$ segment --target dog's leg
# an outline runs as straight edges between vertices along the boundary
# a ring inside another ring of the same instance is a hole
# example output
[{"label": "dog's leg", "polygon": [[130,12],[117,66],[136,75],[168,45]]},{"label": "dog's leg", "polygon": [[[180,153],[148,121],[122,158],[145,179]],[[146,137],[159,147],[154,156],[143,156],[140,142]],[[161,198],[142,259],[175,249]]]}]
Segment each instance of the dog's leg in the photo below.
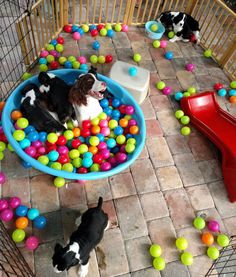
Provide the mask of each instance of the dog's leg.
[{"label": "dog's leg", "polygon": [[104,230],[105,231],[109,229],[110,225],[109,219],[106,227]]},{"label": "dog's leg", "polygon": [[82,265],[81,265],[78,273],[79,277],[85,277],[88,273],[89,262],[86,263],[88,264]]},{"label": "dog's leg", "polygon": [[200,40],[200,35],[199,31],[193,31],[193,33],[196,38],[196,43],[199,44]]},{"label": "dog's leg", "polygon": [[78,227],[81,223],[81,216],[80,216],[76,218],[75,225]]},{"label": "dog's leg", "polygon": [[189,42],[191,40],[187,39],[182,39],[183,42]]},{"label": "dog's leg", "polygon": [[178,36],[175,35],[172,39],[168,40],[171,42],[179,41],[183,39],[182,38]]}]

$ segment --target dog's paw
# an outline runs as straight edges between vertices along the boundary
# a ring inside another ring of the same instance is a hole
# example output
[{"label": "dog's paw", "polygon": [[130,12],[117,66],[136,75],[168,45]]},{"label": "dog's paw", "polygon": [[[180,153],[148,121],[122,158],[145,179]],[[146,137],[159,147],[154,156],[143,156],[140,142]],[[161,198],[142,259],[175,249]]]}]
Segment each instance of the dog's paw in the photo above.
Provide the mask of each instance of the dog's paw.
[{"label": "dog's paw", "polygon": [[171,39],[169,41],[173,43],[174,42],[178,40],[176,36]]},{"label": "dog's paw", "polygon": [[87,265],[81,265],[79,270],[78,273],[79,277],[86,277],[88,273],[88,268],[89,264],[85,264]]},{"label": "dog's paw", "polygon": [[76,226],[79,226],[81,223],[81,216],[79,217],[77,217],[75,223]]},{"label": "dog's paw", "polygon": [[79,127],[79,122],[76,120],[72,120],[73,126],[75,127]]}]

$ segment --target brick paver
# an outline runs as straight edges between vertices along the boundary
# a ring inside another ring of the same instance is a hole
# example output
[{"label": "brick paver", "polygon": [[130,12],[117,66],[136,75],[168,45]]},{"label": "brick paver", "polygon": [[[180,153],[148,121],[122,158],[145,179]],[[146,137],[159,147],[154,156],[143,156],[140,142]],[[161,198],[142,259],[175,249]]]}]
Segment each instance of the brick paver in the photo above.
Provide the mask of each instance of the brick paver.
[{"label": "brick paver", "polygon": [[131,273],[131,277],[161,277],[161,276],[160,272],[156,270],[153,268],[149,268],[145,269],[134,272]]},{"label": "brick paver", "polygon": [[136,190],[135,187],[134,182],[130,173],[122,173],[124,174],[119,174],[111,177],[109,178],[111,186],[111,189],[113,196],[114,199],[123,197],[136,194]]},{"label": "brick paver", "polygon": [[175,166],[170,166],[168,167],[161,167],[156,170],[157,176],[160,183],[161,189],[163,191],[171,189],[182,188],[183,186],[182,182],[177,169]]},{"label": "brick paver", "polygon": [[179,262],[170,262],[172,263],[168,263],[165,270],[162,272],[162,276],[165,277],[175,276],[176,277],[190,277],[189,271],[188,271],[187,267],[183,265]]}]

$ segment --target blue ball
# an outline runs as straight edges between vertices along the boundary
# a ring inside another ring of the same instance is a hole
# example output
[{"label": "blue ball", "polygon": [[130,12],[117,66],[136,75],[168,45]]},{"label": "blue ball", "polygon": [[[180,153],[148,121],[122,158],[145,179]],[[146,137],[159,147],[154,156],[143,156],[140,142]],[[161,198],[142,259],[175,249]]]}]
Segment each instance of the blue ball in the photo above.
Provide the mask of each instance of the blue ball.
[{"label": "blue ball", "polygon": [[115,127],[114,131],[115,135],[118,135],[116,136],[123,134],[123,130],[124,131],[122,127],[121,126],[117,126],[118,127]]},{"label": "blue ball", "polygon": [[100,48],[100,44],[99,41],[95,41],[92,43],[92,47],[94,50],[98,50]]},{"label": "blue ball", "polygon": [[170,60],[173,59],[173,52],[169,51],[165,53],[165,55],[166,59]]},{"label": "blue ball", "polygon": [[47,140],[47,133],[45,132],[40,132],[39,135],[39,141],[44,142]]},{"label": "blue ball", "polygon": [[82,163],[82,164],[85,168],[89,168],[93,163],[93,160],[90,158],[83,158]]},{"label": "blue ball", "polygon": [[78,32],[79,28],[78,26],[74,25],[72,27],[72,33],[77,32]]},{"label": "blue ball", "polygon": [[79,32],[81,36],[84,35],[84,30],[82,28],[78,28],[77,32]]},{"label": "blue ball", "polygon": [[115,34],[115,32],[111,29],[110,28],[107,32],[107,36],[110,38],[113,38]]},{"label": "blue ball", "polygon": [[109,101],[108,100],[104,98],[105,99],[100,100],[100,106],[103,108],[107,108],[109,105]]},{"label": "blue ball", "polygon": [[30,163],[23,160],[22,161],[21,163],[24,168],[29,169],[27,168],[32,168],[31,164]]},{"label": "blue ball", "polygon": [[131,138],[135,137],[131,134],[127,134],[126,137],[127,141],[130,137]]},{"label": "blue ball", "polygon": [[39,60],[39,64],[47,64],[48,63],[46,58],[40,58]]},{"label": "blue ball", "polygon": [[111,113],[112,118],[118,118],[118,120],[121,115],[120,111],[115,109],[113,110],[112,111],[112,115]]},{"label": "blue ball", "polygon": [[42,216],[38,216],[34,219],[33,224],[33,226],[38,229],[43,229],[46,225],[47,221],[45,217],[41,215]]},{"label": "blue ball", "polygon": [[28,125],[24,130],[25,134],[27,134],[33,131],[35,131],[35,127],[31,125]]},{"label": "blue ball", "polygon": [[174,98],[175,96],[175,100],[180,101],[183,96],[183,93],[181,92],[176,92]]},{"label": "blue ball", "polygon": [[70,61],[66,61],[64,64],[65,69],[66,68],[70,68],[68,69],[72,68],[72,63]]},{"label": "blue ball", "polygon": [[92,159],[93,155],[91,152],[86,152],[85,154],[84,152],[83,158],[87,158]]},{"label": "blue ball", "polygon": [[219,96],[224,97],[227,93],[226,89],[222,88],[223,89],[218,90],[218,92],[217,92]]},{"label": "blue ball", "polygon": [[96,25],[91,25],[89,28],[90,31],[94,29],[97,29]]},{"label": "blue ball", "polygon": [[106,107],[106,109],[105,107],[103,111],[109,116],[111,116],[112,112],[112,109],[108,107]]},{"label": "blue ball", "polygon": [[26,216],[28,209],[28,207],[23,205],[21,205],[17,207],[15,213],[17,216],[21,217]]},{"label": "blue ball", "polygon": [[58,43],[56,39],[54,39],[49,43],[52,44],[54,46],[56,46]]},{"label": "blue ball", "polygon": [[85,142],[85,138],[83,136],[79,136],[79,140],[83,143]]},{"label": "blue ball", "polygon": [[39,216],[39,210],[35,208],[32,208],[28,210],[27,215],[30,220],[34,220],[35,218]]},{"label": "blue ball", "polygon": [[101,142],[105,140],[105,136],[102,134],[100,133],[96,135],[98,137],[100,142]]},{"label": "blue ball", "polygon": [[21,148],[24,149],[30,146],[31,145],[31,141],[28,139],[27,138],[23,139],[23,140],[19,142]]},{"label": "blue ball", "polygon": [[39,135],[37,131],[33,131],[33,132],[28,133],[27,138],[32,142],[37,141],[39,139]]},{"label": "blue ball", "polygon": [[230,89],[229,92],[229,96],[236,96],[236,89]]},{"label": "blue ball", "polygon": [[111,153],[115,154],[119,152],[119,147],[117,146],[115,147],[110,150]]},{"label": "blue ball", "polygon": [[81,64],[80,66],[80,70],[88,71],[88,67],[87,64]]},{"label": "blue ball", "polygon": [[130,67],[128,71],[130,76],[134,77],[135,76],[137,75],[137,69],[134,67]]},{"label": "blue ball", "polygon": [[108,148],[112,148],[116,146],[116,140],[112,138],[110,138],[106,141]]},{"label": "blue ball", "polygon": [[53,150],[49,152],[48,155],[47,155],[50,161],[56,161],[58,158],[59,157],[59,153],[57,151]]},{"label": "blue ball", "polygon": [[121,104],[121,103],[120,99],[116,98],[113,98],[112,102],[112,106],[115,108],[118,108]]}]

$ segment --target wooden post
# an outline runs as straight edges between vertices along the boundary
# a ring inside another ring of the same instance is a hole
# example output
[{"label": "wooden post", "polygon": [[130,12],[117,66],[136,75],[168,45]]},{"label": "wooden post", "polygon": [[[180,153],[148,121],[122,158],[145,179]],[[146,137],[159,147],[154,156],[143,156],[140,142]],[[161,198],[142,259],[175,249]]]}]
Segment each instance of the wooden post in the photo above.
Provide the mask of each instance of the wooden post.
[{"label": "wooden post", "polygon": [[197,3],[197,1],[193,0],[188,0],[188,2],[186,8],[186,13],[191,14],[192,14],[193,11],[195,6]]},{"label": "wooden post", "polygon": [[219,61],[219,64],[223,67],[225,66],[230,58],[233,54],[235,51],[236,53],[236,46],[235,48],[236,43],[236,39],[233,39],[233,40],[225,53],[221,58]]},{"label": "wooden post", "polygon": [[22,54],[24,58],[24,61],[25,65],[29,65],[30,63],[29,58],[27,54],[27,47],[26,45],[24,36],[21,25],[21,22],[17,22],[19,23],[16,23],[16,29],[18,37],[21,47]]},{"label": "wooden post", "polygon": [[63,26],[67,24],[68,24],[68,0],[63,0]]},{"label": "wooden post", "polygon": [[132,0],[127,0],[126,6],[125,9],[124,19],[123,17],[124,24],[128,24],[128,22],[130,14],[130,9],[132,2]]}]

